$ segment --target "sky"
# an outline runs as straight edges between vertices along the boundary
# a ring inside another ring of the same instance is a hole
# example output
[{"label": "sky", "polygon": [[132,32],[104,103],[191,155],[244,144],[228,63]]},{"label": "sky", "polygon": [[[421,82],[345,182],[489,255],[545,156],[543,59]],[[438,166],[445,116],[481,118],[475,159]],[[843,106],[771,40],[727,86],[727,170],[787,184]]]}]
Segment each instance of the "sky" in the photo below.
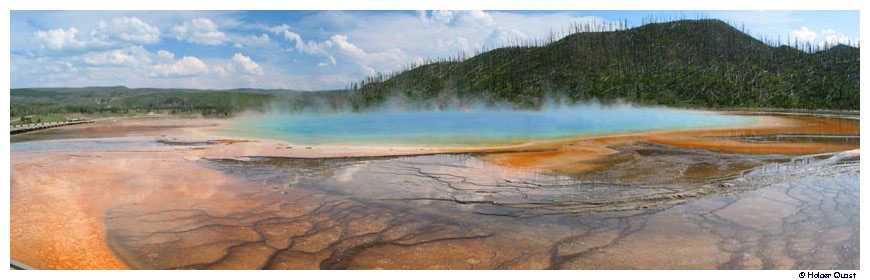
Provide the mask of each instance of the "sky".
[{"label": "sky", "polygon": [[692,18],[702,17],[721,19],[758,37],[789,39],[819,45],[835,42],[857,45],[859,38],[859,11],[176,11],[11,11],[11,88],[106,86],[219,89],[242,88],[317,90],[346,88],[350,83],[374,74],[394,71],[435,58],[447,57],[481,48],[491,48],[522,40],[546,38],[552,32],[558,33],[574,23],[599,25],[627,20],[629,27],[640,25],[647,19]]}]

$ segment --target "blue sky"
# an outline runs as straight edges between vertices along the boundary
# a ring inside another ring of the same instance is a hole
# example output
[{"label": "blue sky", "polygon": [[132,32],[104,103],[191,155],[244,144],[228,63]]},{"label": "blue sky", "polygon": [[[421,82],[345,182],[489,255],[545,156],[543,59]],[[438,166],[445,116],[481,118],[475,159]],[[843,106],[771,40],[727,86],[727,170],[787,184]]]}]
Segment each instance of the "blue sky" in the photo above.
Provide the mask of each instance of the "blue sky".
[{"label": "blue sky", "polygon": [[496,47],[511,41],[546,37],[549,32],[562,30],[573,23],[603,23],[627,20],[630,26],[635,26],[650,18],[708,17],[722,19],[738,27],[743,26],[755,36],[777,37],[815,44],[830,42],[856,43],[859,39],[859,13],[855,11],[182,11],[13,11],[11,15],[11,87],[101,86],[122,85],[130,87],[201,88],[223,89],[248,87],[311,90],[343,88],[352,82],[378,72],[389,72],[427,59],[448,56],[482,47]]}]

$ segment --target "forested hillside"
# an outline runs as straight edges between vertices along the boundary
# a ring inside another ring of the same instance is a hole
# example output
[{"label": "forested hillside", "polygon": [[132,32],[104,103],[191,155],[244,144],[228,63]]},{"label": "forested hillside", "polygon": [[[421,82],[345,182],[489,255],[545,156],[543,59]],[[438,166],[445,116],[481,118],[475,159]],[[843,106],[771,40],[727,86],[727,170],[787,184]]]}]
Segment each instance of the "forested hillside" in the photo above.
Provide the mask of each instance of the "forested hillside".
[{"label": "forested hillside", "polygon": [[807,45],[800,50],[787,46],[789,42],[763,42],[719,20],[681,20],[664,23],[653,23],[630,29],[602,32],[578,32],[553,42],[539,46],[498,48],[460,61],[445,61],[428,64],[395,74],[372,77],[351,87],[357,92],[355,107],[365,108],[394,96],[437,103],[455,99],[481,101],[487,103],[507,102],[521,108],[533,108],[553,99],[570,102],[593,100],[604,102],[623,100],[631,103],[700,107],[762,107],[820,109],[859,109],[859,48],[842,45],[830,47]]}]

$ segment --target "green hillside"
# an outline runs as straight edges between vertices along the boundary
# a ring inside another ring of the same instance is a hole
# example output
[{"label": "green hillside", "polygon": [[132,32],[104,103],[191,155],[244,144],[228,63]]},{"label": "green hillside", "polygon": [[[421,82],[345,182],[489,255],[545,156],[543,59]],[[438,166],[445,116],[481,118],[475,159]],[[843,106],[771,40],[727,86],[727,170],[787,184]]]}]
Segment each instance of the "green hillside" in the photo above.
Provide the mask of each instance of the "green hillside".
[{"label": "green hillside", "polygon": [[485,52],[465,60],[433,63],[389,76],[374,77],[351,87],[356,90],[355,108],[365,108],[396,96],[428,103],[449,102],[453,100],[473,100],[491,104],[505,102],[521,108],[534,108],[552,100],[571,102],[593,100],[604,102],[623,100],[631,103],[697,107],[748,107],[826,109],[859,109],[859,48],[841,45],[820,51],[811,50],[805,51],[786,46],[773,47],[719,20],[681,20],[667,23],[655,23],[619,31],[575,33],[557,41],[538,47],[507,47]]},{"label": "green hillside", "polygon": [[[247,110],[262,111],[274,108],[284,110],[300,110],[304,108],[323,107],[328,104],[327,100],[349,99],[344,91],[325,91],[307,92],[284,90],[241,89],[223,90],[162,89],[146,88],[133,89],[125,87],[86,87],[84,88],[27,88],[11,90],[11,117],[19,116],[61,114],[124,113],[144,113],[158,111],[173,113],[190,113],[211,116],[228,116]],[[339,107],[347,105],[334,105]]]}]

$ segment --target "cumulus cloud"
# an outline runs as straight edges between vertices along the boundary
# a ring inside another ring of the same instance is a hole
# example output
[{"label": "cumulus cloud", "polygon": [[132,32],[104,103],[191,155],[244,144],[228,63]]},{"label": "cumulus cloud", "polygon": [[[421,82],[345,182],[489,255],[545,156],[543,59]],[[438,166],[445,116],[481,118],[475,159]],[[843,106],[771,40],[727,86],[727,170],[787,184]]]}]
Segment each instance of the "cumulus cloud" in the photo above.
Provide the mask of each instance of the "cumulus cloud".
[{"label": "cumulus cloud", "polygon": [[271,38],[266,34],[264,33],[258,36],[254,35],[250,36],[239,36],[232,40],[235,42],[234,47],[241,48],[247,46],[260,46],[267,45],[271,42]]},{"label": "cumulus cloud", "polygon": [[81,76],[82,71],[72,63],[55,59],[40,58],[17,56],[13,54],[10,63],[13,70],[10,74],[13,81],[18,80],[23,80],[35,86],[60,85],[64,85],[70,80]]},{"label": "cumulus cloud", "polygon": [[174,61],[174,57],[175,55],[171,52],[164,50],[158,50],[157,53],[156,52],[158,58],[164,61],[170,61],[168,62]]},{"label": "cumulus cloud", "polygon": [[281,24],[283,25],[270,27],[268,30],[276,34],[282,35],[287,41],[295,41],[298,47],[302,43],[302,39],[300,35],[290,30],[290,27],[286,24]]},{"label": "cumulus cloud", "polygon": [[127,42],[146,44],[153,44],[158,42],[160,37],[160,32],[158,28],[152,26],[136,17],[114,17],[109,23],[104,20],[100,20],[98,29],[95,33],[107,40],[114,39]]},{"label": "cumulus cloud", "polygon": [[151,61],[149,52],[140,46],[135,46],[124,49],[101,52],[90,53],[83,55],[83,61],[87,64],[97,66],[136,66],[150,63]]},{"label": "cumulus cloud", "polygon": [[154,65],[150,76],[155,77],[178,78],[200,76],[209,72],[209,68],[204,62],[197,58],[192,56],[185,56],[181,59],[171,64],[162,64]]},{"label": "cumulus cloud", "polygon": [[273,33],[284,37],[285,40],[294,43],[294,49],[302,53],[314,55],[321,55],[326,59],[317,63],[317,66],[322,67],[333,65],[337,65],[336,55],[340,55],[353,61],[358,64],[361,70],[368,75],[376,73],[375,67],[385,70],[408,63],[410,56],[399,48],[392,48],[381,51],[367,51],[350,42],[348,36],[343,34],[334,34],[329,39],[321,41],[309,40],[304,40],[299,34],[291,31],[289,25],[283,24],[283,25],[270,27],[269,31]]},{"label": "cumulus cloud", "polygon": [[351,56],[363,60],[370,55],[368,53],[355,45],[349,42],[347,36],[342,34],[337,34],[330,37],[330,42],[334,42],[343,52]]},{"label": "cumulus cloud", "polygon": [[323,67],[331,65],[337,65],[337,62],[334,56],[329,55],[325,61],[322,61],[318,63],[319,68],[320,67]]},{"label": "cumulus cloud", "polygon": [[359,64],[367,75],[372,75],[375,71],[373,66],[381,66],[379,70],[384,71],[410,62],[412,59],[407,53],[397,48],[393,48],[377,52],[369,52],[348,41],[348,36],[341,34],[336,34],[331,37],[329,41],[336,46],[340,53],[350,58]]},{"label": "cumulus cloud", "polygon": [[445,57],[452,56],[461,51],[470,52],[476,49],[501,47],[508,44],[522,42],[530,38],[542,38],[548,35],[550,31],[557,30],[575,23],[586,24],[616,24],[598,17],[580,16],[566,12],[541,14],[520,14],[505,12],[465,11],[420,11],[415,14],[397,13],[367,15],[363,17],[347,12],[322,12],[302,19],[306,22],[322,22],[326,24],[340,24],[341,30],[322,40],[312,40],[304,37],[292,26],[285,24],[268,27],[269,32],[283,38],[285,42],[289,42],[292,49],[304,54],[319,55],[325,58],[315,62],[317,66],[324,67],[332,64],[328,56],[333,56],[340,62],[351,62],[361,71],[356,75],[366,75],[371,73],[393,71],[411,63],[419,63],[425,57]]},{"label": "cumulus cloud", "polygon": [[102,50],[126,48],[138,44],[151,44],[158,43],[160,38],[160,32],[158,28],[152,26],[136,17],[114,17],[108,21],[104,19],[99,20],[94,28],[89,31],[81,31],[78,27],[60,28],[45,30],[37,30],[33,32],[33,41],[41,54],[60,55],[71,55]]},{"label": "cumulus cloud", "polygon": [[410,56],[398,48],[393,48],[378,52],[369,52],[348,41],[348,36],[341,34],[336,34],[331,37],[329,41],[336,46],[340,51],[342,53],[360,62],[365,63],[384,62],[382,61],[400,63],[406,61]]},{"label": "cumulus cloud", "polygon": [[128,65],[139,64],[136,58],[119,50],[115,50],[115,51],[100,53],[92,55],[88,55],[84,57],[84,62],[93,65]]},{"label": "cumulus cloud", "polygon": [[208,45],[219,45],[229,40],[227,35],[219,30],[217,25],[209,19],[205,18],[197,18],[179,25],[174,26],[171,28],[171,32],[175,37],[176,39],[193,43]]},{"label": "cumulus cloud", "polygon": [[49,30],[40,30],[35,32],[34,36],[40,48],[52,50],[62,50],[66,49],[81,50],[85,49],[106,47],[112,45],[108,42],[93,38],[82,38],[79,35],[79,31],[76,27],[71,27],[67,29],[61,28]]},{"label": "cumulus cloud", "polygon": [[[831,47],[840,44],[852,45],[853,46],[857,45],[858,41],[857,39],[851,37],[841,33],[839,33],[831,29],[827,29],[823,32],[824,36],[824,40],[820,41],[819,43],[821,47]],[[829,31],[831,32],[824,32]]]},{"label": "cumulus cloud", "polygon": [[527,40],[529,37],[522,32],[515,29],[508,28],[502,27],[497,27],[488,35],[485,41],[485,44],[491,46],[498,46],[502,45],[515,44]]},{"label": "cumulus cloud", "polygon": [[817,33],[810,30],[809,28],[805,27],[801,27],[801,28],[796,30],[792,30],[790,33],[793,37],[800,41],[814,41],[817,36]]},{"label": "cumulus cloud", "polygon": [[51,76],[56,76],[58,75],[65,76],[79,72],[79,68],[70,62],[66,61],[51,60],[43,58],[36,58],[34,59],[23,59],[13,60],[12,67],[17,70],[12,72],[12,76],[19,75],[40,77]]},{"label": "cumulus cloud", "polygon": [[376,74],[377,72],[375,69],[369,66],[365,65],[364,65],[361,67],[364,73],[368,76],[372,76]]},{"label": "cumulus cloud", "polygon": [[479,10],[461,11],[437,10],[439,11],[432,11],[430,15],[427,15],[424,11],[420,16],[421,21],[426,24],[441,24],[455,26],[493,26],[497,24],[491,15],[485,12]]},{"label": "cumulus cloud", "polygon": [[803,42],[814,43],[822,48],[835,46],[839,44],[845,44],[854,46],[858,44],[858,40],[850,36],[840,33],[833,29],[829,28],[823,29],[820,34],[813,31],[806,27],[800,27],[802,28],[790,32],[791,36],[795,37],[798,41]]},{"label": "cumulus cloud", "polygon": [[294,42],[294,47],[296,50],[306,54],[325,55],[329,52],[325,50],[332,47],[332,42],[328,41],[319,42],[311,40],[312,41],[306,41],[297,33],[291,31],[289,26],[285,24],[271,27],[268,29],[273,33],[283,36],[285,40]]},{"label": "cumulus cloud", "polygon": [[240,53],[235,53],[232,60],[236,65],[240,67],[243,73],[250,75],[262,76],[264,73],[261,67],[249,57],[244,55]]}]

